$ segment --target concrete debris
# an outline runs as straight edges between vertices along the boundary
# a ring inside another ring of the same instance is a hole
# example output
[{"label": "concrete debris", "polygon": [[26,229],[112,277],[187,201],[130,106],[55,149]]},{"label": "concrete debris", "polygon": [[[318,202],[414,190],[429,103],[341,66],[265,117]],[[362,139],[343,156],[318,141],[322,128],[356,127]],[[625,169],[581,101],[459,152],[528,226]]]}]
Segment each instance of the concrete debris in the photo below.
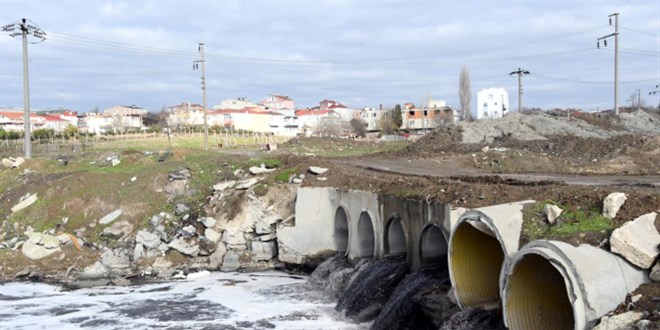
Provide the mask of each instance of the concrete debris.
[{"label": "concrete debris", "polygon": [[21,251],[28,258],[32,260],[38,260],[53,254],[61,251],[59,247],[61,243],[57,237],[46,234],[32,232],[28,234],[29,239],[23,243]]},{"label": "concrete debris", "polygon": [[555,224],[556,220],[561,214],[564,211],[556,205],[546,204],[543,211],[546,216],[547,219],[549,224]]},{"label": "concrete debris", "polygon": [[144,245],[146,248],[150,249],[154,249],[158,248],[161,243],[161,236],[151,232],[145,230],[141,230],[137,232],[136,239],[136,243]]},{"label": "concrete debris", "polygon": [[198,221],[203,223],[203,225],[207,228],[209,228],[214,227],[217,221],[212,217],[205,217],[203,218],[199,218]]},{"label": "concrete debris", "polygon": [[173,264],[169,261],[162,257],[160,257],[156,259],[152,265],[153,268],[158,269],[164,269],[171,268]]},{"label": "concrete debris", "polygon": [[303,181],[303,179],[297,178],[293,178],[292,181],[292,183],[297,184],[301,184]]},{"label": "concrete debris", "polygon": [[618,192],[609,194],[604,201],[603,212],[603,216],[611,219],[615,218],[617,213],[621,206],[625,203],[627,197],[624,193]]},{"label": "concrete debris", "polygon": [[275,233],[271,233],[273,234],[262,235],[258,237],[260,241],[266,241],[275,240],[277,238],[277,234]]},{"label": "concrete debris", "polygon": [[174,201],[176,197],[185,195],[188,193],[188,189],[187,180],[175,180],[170,182],[164,187],[164,191],[168,194],[168,202]]},{"label": "concrete debris", "polygon": [[182,239],[176,239],[174,240],[168,244],[169,247],[178,251],[183,254],[190,256],[197,256],[199,253],[199,245],[194,242],[195,241],[189,243]]},{"label": "concrete debris", "polygon": [[641,216],[634,220],[625,223],[619,228],[613,231],[610,240],[611,251],[621,255],[633,264],[641,268],[646,269],[650,268],[660,252],[658,248],[660,244],[660,234],[655,227],[654,223],[657,214],[653,212]]},{"label": "concrete debris", "polygon": [[9,167],[9,168],[13,167],[14,161],[8,158],[3,158],[2,161],[2,165],[5,167]]},{"label": "concrete debris", "polygon": [[135,182],[137,180],[137,176],[136,178],[135,176],[130,179],[131,182]]},{"label": "concrete debris", "polygon": [[98,261],[92,265],[85,268],[78,278],[80,280],[92,280],[104,278],[108,277],[110,273],[109,269],[99,261]]},{"label": "concrete debris", "polygon": [[321,175],[327,172],[328,170],[328,168],[324,168],[315,166],[310,166],[309,169],[310,172],[317,175]]},{"label": "concrete debris", "polygon": [[236,245],[246,245],[247,241],[244,236],[242,232],[228,231],[226,231],[223,236],[223,242],[229,245],[235,246]]},{"label": "concrete debris", "polygon": [[232,250],[227,250],[224,256],[221,268],[221,271],[226,272],[235,271],[239,269],[240,267],[239,254],[236,252]]},{"label": "concrete debris", "polygon": [[263,166],[254,166],[249,168],[249,172],[254,175],[258,175],[265,174],[272,172],[276,170],[276,168],[270,169],[266,168]]},{"label": "concrete debris", "polygon": [[25,159],[21,157],[17,157],[14,161],[11,167],[12,168],[19,168],[24,162],[25,164]]},{"label": "concrete debris", "polygon": [[113,167],[118,165],[122,162],[118,159],[116,158],[112,158],[114,159],[111,159],[111,164]]},{"label": "concrete debris", "polygon": [[136,261],[145,257],[146,255],[146,251],[144,245],[140,243],[137,243],[135,246],[133,254],[133,261]]},{"label": "concrete debris", "polygon": [[12,212],[17,212],[28,207],[33,204],[37,201],[37,193],[30,195],[14,206],[11,209]]},{"label": "concrete debris", "polygon": [[254,260],[259,261],[267,261],[271,259],[277,255],[277,245],[275,241],[268,241],[264,242],[260,241],[253,241],[252,244],[252,251]]},{"label": "concrete debris", "polygon": [[216,243],[222,238],[222,234],[212,229],[208,228],[207,228],[204,233],[204,236],[210,241]]},{"label": "concrete debris", "polygon": [[133,231],[133,225],[126,220],[122,220],[114,223],[110,226],[106,227],[103,231],[101,235],[119,239],[123,238],[129,234]]},{"label": "concrete debris", "polygon": [[660,261],[657,261],[651,270],[649,277],[653,282],[660,282]]},{"label": "concrete debris", "polygon": [[177,203],[175,206],[175,214],[180,216],[190,211],[190,208],[186,205],[182,203]]},{"label": "concrete debris", "polygon": [[487,153],[488,153],[490,149],[489,146],[485,146],[485,147],[481,149],[482,152]]},{"label": "concrete debris", "polygon": [[119,249],[112,250],[108,249],[101,256],[101,263],[105,266],[111,269],[125,269],[130,267],[130,262],[128,256],[124,252]]},{"label": "concrete debris", "polygon": [[230,180],[232,181],[227,181],[218,183],[213,186],[214,191],[223,191],[230,188],[234,187],[236,185],[236,181],[234,180]]},{"label": "concrete debris", "polygon": [[122,214],[122,210],[120,209],[118,209],[108,214],[99,220],[99,224],[108,224],[114,221],[115,220]]},{"label": "concrete debris", "polygon": [[619,330],[632,329],[634,323],[638,321],[643,317],[643,312],[630,311],[628,312],[616,315],[610,317],[606,316],[602,318],[600,322],[593,330]]},{"label": "concrete debris", "polygon": [[244,174],[245,173],[244,170],[239,168],[240,169],[236,169],[233,173],[234,176],[237,177],[242,177]]},{"label": "concrete debris", "polygon": [[189,226],[186,226],[181,229],[181,233],[183,237],[191,237],[196,236],[197,232],[197,231],[195,227],[191,225],[187,225]]},{"label": "concrete debris", "polygon": [[186,279],[191,280],[207,277],[211,275],[211,273],[207,270],[202,270],[202,271],[191,273],[189,273],[186,277]]},{"label": "concrete debris", "polygon": [[318,176],[317,181],[327,181],[327,177],[319,177]]},{"label": "concrete debris", "polygon": [[212,270],[217,270],[223,262],[224,257],[227,251],[227,249],[224,243],[223,242],[219,242],[216,246],[216,248],[214,252],[210,255],[209,260],[209,268]]},{"label": "concrete debris", "polygon": [[256,178],[251,178],[247,180],[244,180],[240,181],[236,187],[237,190],[244,190],[249,188],[253,186],[262,180],[262,178],[254,177]]}]

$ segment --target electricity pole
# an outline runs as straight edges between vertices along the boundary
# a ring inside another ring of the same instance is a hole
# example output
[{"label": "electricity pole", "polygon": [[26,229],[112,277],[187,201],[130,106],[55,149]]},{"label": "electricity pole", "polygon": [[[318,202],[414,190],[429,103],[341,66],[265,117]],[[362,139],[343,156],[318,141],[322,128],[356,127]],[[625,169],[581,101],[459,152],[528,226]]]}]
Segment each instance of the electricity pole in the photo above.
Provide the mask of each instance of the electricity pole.
[{"label": "electricity pole", "polygon": [[610,25],[612,25],[612,18],[614,15],[615,27],[615,32],[611,34],[601,37],[597,39],[597,48],[600,48],[600,40],[603,40],[606,48],[607,45],[607,38],[614,36],[615,43],[614,78],[614,110],[616,115],[619,115],[619,95],[618,91],[619,77],[619,62],[618,49],[619,23],[618,18],[620,13],[614,13],[608,16]]},{"label": "electricity pole", "polygon": [[22,41],[23,79],[24,119],[24,142],[25,158],[30,159],[32,154],[31,135],[30,107],[29,86],[28,53],[27,43],[28,45],[28,36],[32,36],[36,41],[29,42],[34,44],[44,41],[46,38],[46,33],[43,31],[32,22],[24,18],[16,22],[2,27],[2,32],[9,32],[11,37],[17,38],[20,34]]},{"label": "electricity pole", "polygon": [[530,73],[529,71],[518,68],[518,70],[510,73],[510,76],[517,75],[518,75],[518,112],[520,113],[522,109],[522,96],[523,92],[522,85],[522,79],[521,79],[523,75],[529,75]]},{"label": "electricity pole", "polygon": [[205,61],[204,52],[204,43],[199,43],[200,60],[194,61],[193,69],[199,69],[198,63],[201,63],[202,67],[201,72],[201,80],[203,95],[203,110],[204,132],[204,149],[208,151],[208,135],[207,112],[206,89]]}]

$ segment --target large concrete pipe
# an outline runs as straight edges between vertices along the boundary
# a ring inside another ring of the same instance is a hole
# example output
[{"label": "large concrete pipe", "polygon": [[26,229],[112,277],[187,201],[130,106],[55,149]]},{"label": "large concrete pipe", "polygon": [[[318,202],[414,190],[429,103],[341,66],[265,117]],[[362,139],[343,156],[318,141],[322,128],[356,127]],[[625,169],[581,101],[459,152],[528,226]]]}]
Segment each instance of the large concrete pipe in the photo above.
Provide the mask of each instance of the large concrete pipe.
[{"label": "large concrete pipe", "polygon": [[461,308],[472,307],[481,307],[486,309],[497,308],[500,304],[500,277],[503,271],[507,268],[518,249],[522,223],[522,207],[527,201],[515,203],[491,206],[467,211],[461,215],[451,233],[448,251],[448,257],[450,276],[457,302]]},{"label": "large concrete pipe", "polygon": [[504,320],[509,329],[588,329],[593,327],[597,320],[623,302],[626,296],[640,285],[648,281],[647,273],[634,267],[621,258],[604,250],[588,245],[573,246],[564,242],[540,240],[531,242],[523,247],[516,255],[502,280],[502,292]]},{"label": "large concrete pipe", "polygon": [[348,250],[349,234],[349,230],[348,219],[344,208],[340,206],[337,209],[335,213],[334,224],[333,239],[337,252],[344,253]]},{"label": "large concrete pipe", "polygon": [[375,237],[374,228],[373,224],[372,219],[368,212],[364,211],[360,215],[358,222],[357,233],[357,240],[358,244],[357,249],[357,256],[361,258],[364,257],[371,257],[374,255],[375,247]]},{"label": "large concrete pipe", "polygon": [[420,249],[419,253],[420,257],[420,265],[424,266],[441,262],[446,263],[448,246],[446,236],[442,229],[442,225],[438,223],[430,223],[423,229],[420,239]]},{"label": "large concrete pipe", "polygon": [[393,255],[399,255],[406,254],[407,250],[405,234],[404,229],[401,223],[401,219],[397,217],[392,217],[387,221],[386,226],[384,241],[384,251],[386,256]]}]

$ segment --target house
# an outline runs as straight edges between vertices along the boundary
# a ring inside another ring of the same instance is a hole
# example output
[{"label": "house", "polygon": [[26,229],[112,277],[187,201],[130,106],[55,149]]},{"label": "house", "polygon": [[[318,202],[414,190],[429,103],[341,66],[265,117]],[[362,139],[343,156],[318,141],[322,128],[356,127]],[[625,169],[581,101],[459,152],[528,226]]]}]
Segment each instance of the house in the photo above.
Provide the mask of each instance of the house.
[{"label": "house", "polygon": [[[15,131],[22,132],[25,130],[24,119],[24,112],[12,110],[13,111],[0,111],[0,127],[7,131]],[[30,130],[33,131],[37,129],[46,128],[47,118],[31,112],[29,115],[30,121]]]},{"label": "house", "polygon": [[104,110],[101,115],[105,116],[112,117],[113,126],[115,131],[120,131],[130,129],[141,129],[144,127],[142,117],[147,114],[148,110],[138,107],[134,105],[128,106],[115,106]]},{"label": "house", "polygon": [[385,110],[381,107],[377,109],[375,108],[366,107],[360,111],[360,118],[365,122],[367,131],[372,132],[378,131],[381,129],[380,124],[381,119],[385,116],[389,116],[390,112]]},{"label": "house", "polygon": [[266,111],[263,107],[250,107],[242,109],[225,109],[213,110],[208,113],[208,125],[213,126],[217,125],[222,127],[255,132],[270,133],[271,131],[271,119],[273,115],[277,115],[272,111]]},{"label": "house", "polygon": [[318,108],[320,110],[328,110],[332,111],[338,115],[342,121],[348,122],[352,119],[356,118],[356,119],[360,118],[360,112],[355,111],[355,109],[349,107],[339,102],[334,100],[329,100],[327,99],[320,102]]},{"label": "house", "polygon": [[38,115],[47,115],[54,116],[63,120],[67,121],[72,125],[77,127],[78,123],[78,112],[67,109],[59,108],[61,109],[47,109],[43,110],[35,111]]},{"label": "house", "polygon": [[46,114],[42,114],[38,116],[44,119],[44,123],[41,128],[48,129],[52,129],[56,133],[61,133],[65,131],[72,123],[70,121],[63,119],[59,116]]},{"label": "house", "polygon": [[[169,127],[190,126],[200,126],[204,124],[203,108],[201,105],[188,102],[182,102],[184,103],[166,108],[167,116],[166,121]],[[208,115],[208,108],[207,113]]]},{"label": "house", "polygon": [[449,124],[456,123],[458,118],[457,112],[453,109],[447,106],[445,102],[440,100],[433,100],[433,102],[428,102],[430,106],[424,107],[415,107],[413,103],[405,103],[402,109],[402,128],[414,133],[421,133],[423,134],[438,127]]},{"label": "house", "polygon": [[280,113],[284,115],[294,115],[295,103],[293,99],[287,96],[276,94],[270,94],[270,95],[261,100],[258,104],[264,107],[266,110],[273,111]]},{"label": "house", "polygon": [[509,107],[509,101],[508,94],[505,89],[492,87],[494,88],[481,89],[477,94],[477,110],[475,119],[488,119],[501,118],[508,113]]},{"label": "house", "polygon": [[297,116],[284,115],[279,113],[274,113],[271,117],[270,125],[271,131],[274,135],[285,136],[297,136],[298,134],[303,133],[302,126],[300,122],[300,118]]},{"label": "house", "polygon": [[339,125],[340,116],[332,110],[323,110],[316,108],[311,109],[300,109],[295,111],[295,115],[299,118],[299,124],[303,133],[318,133],[324,128],[323,126],[333,125],[335,124]]},{"label": "house", "polygon": [[103,134],[109,132],[114,132],[116,127],[115,125],[113,116],[105,115],[100,113],[90,112],[91,113],[86,113],[78,117],[78,128],[81,133],[96,134]]},{"label": "house", "polygon": [[226,99],[221,101],[219,105],[213,106],[213,110],[230,109],[238,110],[250,107],[254,107],[258,105],[244,97],[239,97],[235,99]]}]

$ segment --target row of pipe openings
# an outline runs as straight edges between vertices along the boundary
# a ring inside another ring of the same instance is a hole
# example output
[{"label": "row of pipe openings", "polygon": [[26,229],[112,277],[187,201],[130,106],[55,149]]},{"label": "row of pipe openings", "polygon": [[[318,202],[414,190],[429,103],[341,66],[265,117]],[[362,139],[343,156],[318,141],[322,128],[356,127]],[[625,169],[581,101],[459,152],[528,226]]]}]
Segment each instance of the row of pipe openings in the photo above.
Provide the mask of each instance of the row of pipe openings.
[{"label": "row of pipe openings", "polygon": [[[447,247],[447,243],[445,235],[441,229],[441,225],[436,223],[432,223],[425,226],[420,238],[419,254],[422,266],[446,261]],[[384,244],[383,248],[385,256],[404,255],[408,252],[406,236],[400,217],[392,217],[387,220],[385,227]],[[372,219],[368,212],[364,211],[359,216],[357,227],[357,253],[360,258],[369,257],[373,257],[376,247],[376,241],[374,228]],[[348,218],[343,207],[339,207],[335,213],[334,228],[334,241],[337,252],[346,253],[348,249],[349,239],[350,236]]]},{"label": "row of pipe openings", "polygon": [[[647,280],[643,274],[606,251],[588,246],[574,247],[565,243],[552,241],[536,241],[526,245],[520,253],[518,244],[522,225],[522,216],[494,220],[483,213],[476,211],[469,211],[458,220],[448,239],[437,222],[424,225],[419,238],[420,266],[441,262],[448,262],[454,293],[461,308],[478,307],[489,309],[502,309],[505,323],[509,329],[586,329],[592,327],[599,318],[617,305],[617,299],[625,300],[625,295]],[[376,246],[374,224],[368,212],[364,211],[360,214],[357,225],[357,239],[351,239],[349,220],[343,207],[337,207],[334,222],[334,241],[338,252],[347,252],[350,241],[357,242],[357,257],[373,257]],[[406,254],[408,250],[404,226],[400,218],[392,217],[385,222],[383,238],[383,251],[385,256]],[[611,276],[608,283],[620,286],[622,290],[607,288],[601,289],[593,281],[601,276]],[[607,259],[608,266],[591,267],[583,265],[590,259]],[[608,274],[607,267],[626,268],[618,273]],[[591,301],[594,299],[613,301],[604,303]]]}]

